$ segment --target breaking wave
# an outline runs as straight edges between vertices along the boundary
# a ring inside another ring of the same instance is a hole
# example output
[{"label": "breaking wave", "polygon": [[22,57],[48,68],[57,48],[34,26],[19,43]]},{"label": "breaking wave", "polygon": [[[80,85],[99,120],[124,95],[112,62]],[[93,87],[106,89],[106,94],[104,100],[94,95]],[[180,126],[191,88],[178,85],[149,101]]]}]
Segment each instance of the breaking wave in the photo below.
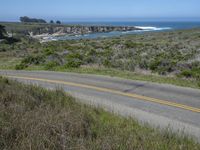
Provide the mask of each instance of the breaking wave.
[{"label": "breaking wave", "polygon": [[155,31],[168,30],[173,29],[170,27],[158,27],[144,26],[136,26],[136,28],[142,29],[144,31]]}]

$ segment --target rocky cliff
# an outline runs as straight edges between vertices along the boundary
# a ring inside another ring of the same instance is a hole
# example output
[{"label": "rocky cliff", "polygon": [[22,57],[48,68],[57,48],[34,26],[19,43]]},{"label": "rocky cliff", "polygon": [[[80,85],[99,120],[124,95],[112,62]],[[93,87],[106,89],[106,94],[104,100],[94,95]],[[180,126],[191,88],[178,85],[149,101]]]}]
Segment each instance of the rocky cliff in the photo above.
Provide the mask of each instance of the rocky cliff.
[{"label": "rocky cliff", "polygon": [[41,27],[33,29],[28,31],[28,34],[34,35],[47,34],[82,34],[95,33],[104,32],[121,31],[127,31],[138,30],[142,30],[135,27],[129,26],[47,26],[45,27]]}]

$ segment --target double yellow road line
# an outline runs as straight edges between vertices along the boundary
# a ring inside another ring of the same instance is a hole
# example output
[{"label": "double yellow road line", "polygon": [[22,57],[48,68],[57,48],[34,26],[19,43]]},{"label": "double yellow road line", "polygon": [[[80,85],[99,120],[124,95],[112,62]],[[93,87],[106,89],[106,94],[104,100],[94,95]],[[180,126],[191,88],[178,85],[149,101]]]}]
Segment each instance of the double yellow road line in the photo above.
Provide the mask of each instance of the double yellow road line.
[{"label": "double yellow road line", "polygon": [[90,89],[102,92],[108,92],[114,94],[125,96],[138,99],[139,100],[147,101],[156,103],[160,104],[174,107],[179,108],[186,110],[192,111],[193,112],[200,113],[200,108],[197,108],[181,104],[164,100],[153,98],[136,94],[132,93],[121,92],[121,91],[116,90],[112,89],[104,88],[99,87],[90,85],[76,83],[64,81],[56,80],[52,80],[40,78],[31,77],[15,76],[5,76],[9,78],[20,79],[30,80],[37,81],[46,82],[50,83],[61,84],[71,86],[77,87]]}]

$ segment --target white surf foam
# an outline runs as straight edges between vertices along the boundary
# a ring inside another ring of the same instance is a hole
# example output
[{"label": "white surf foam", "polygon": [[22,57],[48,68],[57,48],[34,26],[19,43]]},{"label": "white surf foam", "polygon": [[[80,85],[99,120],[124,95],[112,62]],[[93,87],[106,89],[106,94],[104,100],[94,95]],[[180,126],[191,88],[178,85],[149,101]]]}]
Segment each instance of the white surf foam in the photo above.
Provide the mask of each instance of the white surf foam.
[{"label": "white surf foam", "polygon": [[144,31],[156,31],[165,30],[169,30],[173,28],[167,27],[160,27],[159,29],[159,27],[145,26],[136,26],[136,28],[142,29]]}]

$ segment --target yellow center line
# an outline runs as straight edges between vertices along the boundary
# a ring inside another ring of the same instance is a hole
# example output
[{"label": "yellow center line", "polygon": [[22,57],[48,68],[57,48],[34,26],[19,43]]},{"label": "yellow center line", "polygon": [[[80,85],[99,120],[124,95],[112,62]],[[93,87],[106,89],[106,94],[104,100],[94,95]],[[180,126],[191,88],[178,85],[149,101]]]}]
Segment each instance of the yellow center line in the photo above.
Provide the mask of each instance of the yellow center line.
[{"label": "yellow center line", "polygon": [[38,81],[47,82],[51,83],[62,84],[77,87],[85,88],[99,91],[103,92],[107,92],[120,95],[129,97],[138,99],[139,100],[147,101],[156,103],[164,105],[166,105],[187,110],[194,112],[200,113],[200,108],[197,108],[181,104],[164,100],[153,98],[136,94],[132,93],[127,93],[112,89],[104,88],[99,87],[90,85],[76,83],[64,81],[56,80],[52,80],[40,78],[27,77],[17,76],[6,76],[10,78],[22,79]]}]

